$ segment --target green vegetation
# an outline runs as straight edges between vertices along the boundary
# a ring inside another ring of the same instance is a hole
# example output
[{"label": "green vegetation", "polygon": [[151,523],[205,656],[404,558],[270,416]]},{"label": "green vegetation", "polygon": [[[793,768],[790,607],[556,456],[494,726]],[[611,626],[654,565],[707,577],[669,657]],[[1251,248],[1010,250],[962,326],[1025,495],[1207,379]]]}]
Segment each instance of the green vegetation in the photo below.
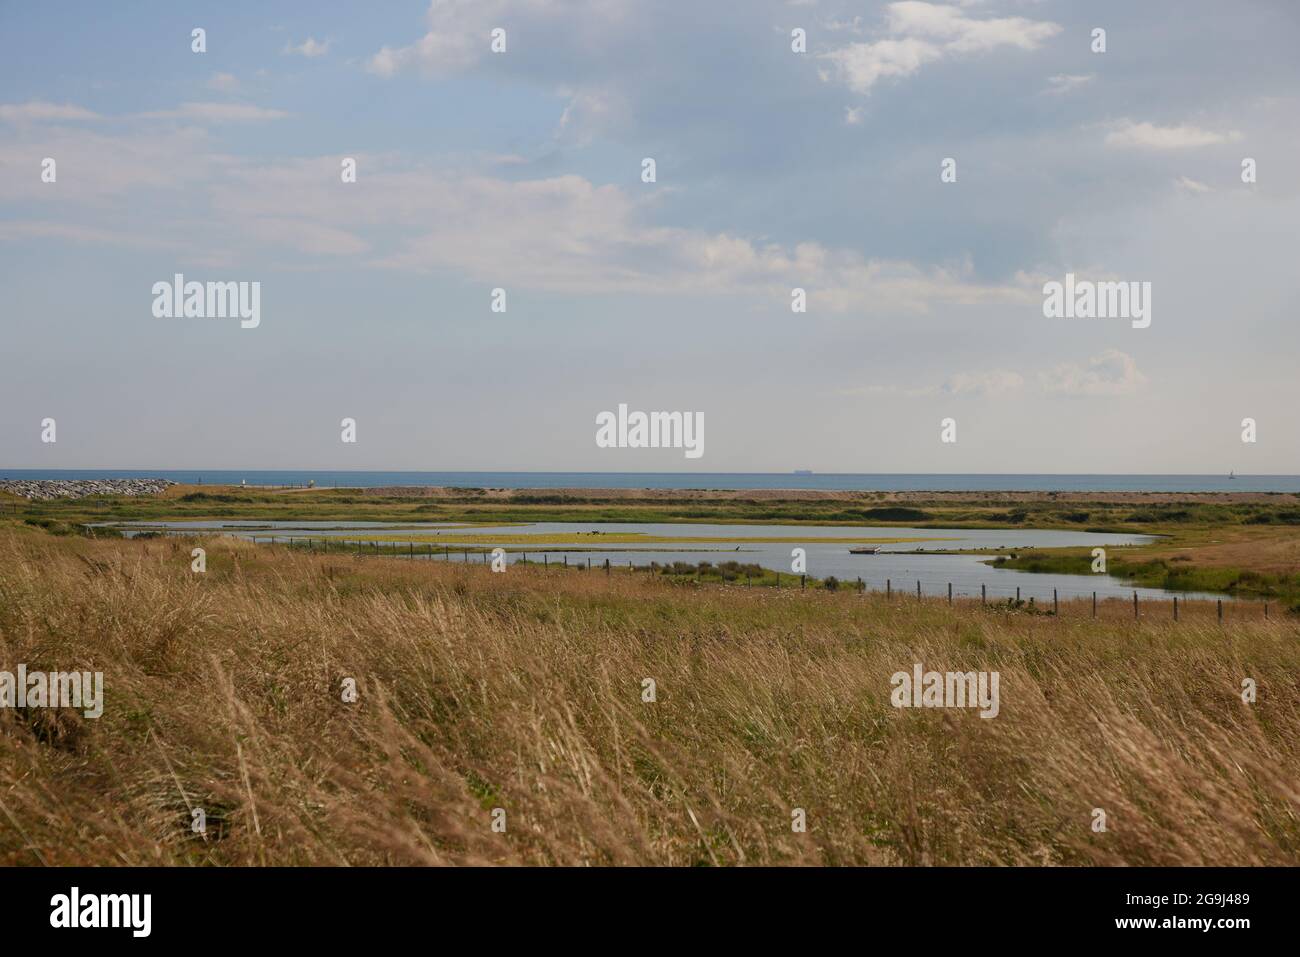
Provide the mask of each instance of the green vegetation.
[{"label": "green vegetation", "polygon": [[[1194,565],[1188,555],[1140,561],[1113,554],[1107,561],[1106,572],[1111,576],[1131,581],[1134,585],[1176,591],[1222,593],[1242,598],[1278,598],[1293,612],[1300,613],[1300,573],[1272,573],[1234,567]],[[1035,573],[1091,575],[1093,559],[1090,554],[1068,549],[1047,552],[1003,557],[986,562],[991,566]]]},{"label": "green vegetation", "polygon": [[1051,499],[1020,502],[1009,508],[995,500],[938,498],[907,506],[887,504],[884,493],[861,493],[851,500],[749,499],[722,490],[700,499],[683,499],[565,496],[523,492],[504,499],[489,498],[484,490],[453,490],[440,498],[326,489],[282,491],[230,487],[200,491],[191,486],[174,489],[174,494],[151,498],[106,497],[31,503],[9,497],[1,499],[0,514],[22,517],[53,518],[66,522],[172,520],[456,522],[503,523],[557,521],[900,525],[923,528],[1006,527],[1078,529],[1166,534],[1232,526],[1300,526],[1300,495],[1278,493],[1266,504],[1199,502],[1192,495],[1174,503],[1116,502],[1081,503]]},{"label": "green vegetation", "polygon": [[94,538],[120,538],[124,537],[120,531],[114,528],[107,527],[101,528],[93,528],[83,524],[74,524],[51,518],[39,517],[27,517],[23,519],[23,524],[41,529],[56,536],[79,535]]},{"label": "green vegetation", "polygon": [[658,574],[680,582],[738,584],[767,587],[797,587],[804,583],[807,588],[835,590],[837,582],[833,575],[823,581],[812,577],[776,572],[753,563],[742,563],[731,560],[715,564],[709,561],[702,561],[695,564],[678,561],[662,564],[651,562],[650,569]]}]

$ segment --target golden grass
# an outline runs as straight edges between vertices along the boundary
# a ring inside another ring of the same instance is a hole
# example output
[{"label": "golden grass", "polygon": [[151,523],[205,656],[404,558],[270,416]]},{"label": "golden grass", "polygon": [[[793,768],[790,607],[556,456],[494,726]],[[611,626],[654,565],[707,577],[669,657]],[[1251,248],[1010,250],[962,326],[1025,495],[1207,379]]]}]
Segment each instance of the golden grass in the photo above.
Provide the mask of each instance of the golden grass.
[{"label": "golden grass", "polygon": [[[1294,621],[1148,623],[1047,617],[870,595],[671,585],[649,576],[518,567],[497,575],[480,566],[310,554],[210,537],[206,575],[189,572],[191,541],[91,541],[0,529],[0,668],[88,669],[105,672],[105,715],[93,721],[67,711],[0,711],[0,863],[93,864],[1296,864],[1299,860],[1300,630]],[[999,670],[1002,712],[991,721],[959,710],[897,710],[889,706],[890,675],[920,662],[934,670]],[[206,809],[208,835],[190,832],[191,807]],[[1242,678],[1258,681],[1258,703],[1239,700]],[[808,833],[792,833],[791,809],[806,809]],[[356,679],[359,701],[341,701],[343,678]],[[657,702],[641,702],[644,677],[656,680]],[[1107,832],[1091,830],[1093,808],[1107,811]],[[506,833],[490,829],[495,807],[506,809]]]}]

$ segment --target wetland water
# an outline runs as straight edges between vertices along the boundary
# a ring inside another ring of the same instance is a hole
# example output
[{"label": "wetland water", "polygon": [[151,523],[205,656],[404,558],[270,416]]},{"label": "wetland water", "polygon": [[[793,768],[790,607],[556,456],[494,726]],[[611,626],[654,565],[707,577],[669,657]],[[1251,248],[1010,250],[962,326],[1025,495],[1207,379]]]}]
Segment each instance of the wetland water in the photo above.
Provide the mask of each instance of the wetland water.
[{"label": "wetland water", "polygon": [[[573,522],[542,522],[509,526],[450,523],[182,521],[123,523],[115,525],[130,536],[147,530],[175,534],[224,534],[249,539],[356,541],[404,545],[416,535],[415,551],[432,548],[434,555],[415,556],[421,560],[444,560],[443,548],[450,549],[452,561],[464,560],[457,547],[506,547],[510,563],[520,560],[525,551],[531,561],[550,561],[599,566],[607,559],[616,565],[703,561],[752,563],[789,575],[793,547],[806,549],[808,575],[818,578],[833,576],[849,584],[861,577],[869,589],[885,590],[887,578],[895,590],[914,593],[919,579],[923,594],[943,596],[952,582],[954,597],[978,597],[984,584],[990,601],[1014,596],[1019,586],[1021,598],[1050,603],[1054,587],[1062,599],[1087,596],[1130,598],[1135,590],[1143,599],[1226,597],[1208,594],[1136,587],[1112,576],[1031,573],[992,567],[984,562],[1001,555],[1055,547],[1105,547],[1110,558],[1129,546],[1152,542],[1152,536],[1051,530],[951,529],[860,526],[765,525]],[[731,538],[732,542],[602,543],[601,537],[634,535],[681,538]],[[851,555],[849,549],[859,542],[900,538],[921,540],[882,543],[876,555]],[[576,536],[575,542],[541,542],[531,536]],[[981,548],[986,554],[969,555],[952,552]],[[482,556],[470,553],[469,561],[482,561]]]}]

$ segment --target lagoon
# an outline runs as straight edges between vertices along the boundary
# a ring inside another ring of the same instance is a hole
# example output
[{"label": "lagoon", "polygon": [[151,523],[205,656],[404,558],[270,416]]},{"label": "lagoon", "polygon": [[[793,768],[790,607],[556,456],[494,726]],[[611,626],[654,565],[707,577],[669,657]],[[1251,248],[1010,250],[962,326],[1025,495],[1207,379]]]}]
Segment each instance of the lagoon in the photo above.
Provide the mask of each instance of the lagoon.
[{"label": "lagoon", "polygon": [[[979,597],[984,585],[990,602],[1015,596],[1018,587],[1022,598],[1050,603],[1055,588],[1060,597],[1130,598],[1135,591],[1143,599],[1214,599],[1217,595],[1138,588],[1113,576],[1034,573],[992,567],[986,563],[1000,555],[1057,547],[1105,547],[1110,555],[1155,540],[1149,535],[1063,530],[910,528],[891,526],[837,526],[667,523],[559,522],[498,524],[295,521],[178,521],[117,523],[128,536],[151,530],[172,534],[224,534],[249,539],[358,541],[413,545],[435,554],[416,557],[426,560],[462,559],[458,549],[506,548],[510,562],[528,559],[599,565],[608,560],[615,565],[705,561],[753,563],[789,575],[792,548],[806,549],[808,575],[818,578],[832,576],[849,583],[861,578],[868,589],[914,592],[919,580],[923,595],[946,595],[949,582],[955,597]],[[877,555],[850,555],[854,543],[870,544],[874,540],[881,542]],[[978,549],[982,554],[959,554]]]}]

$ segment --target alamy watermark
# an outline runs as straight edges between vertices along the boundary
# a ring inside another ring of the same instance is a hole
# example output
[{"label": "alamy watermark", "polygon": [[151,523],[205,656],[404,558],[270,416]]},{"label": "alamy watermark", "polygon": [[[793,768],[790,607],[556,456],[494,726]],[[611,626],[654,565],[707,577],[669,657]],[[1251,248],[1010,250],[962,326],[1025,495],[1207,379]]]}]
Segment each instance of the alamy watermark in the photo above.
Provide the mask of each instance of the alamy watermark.
[{"label": "alamy watermark", "polygon": [[51,910],[50,925],[54,928],[128,928],[136,938],[148,937],[151,932],[151,894],[82,894],[78,886],[73,886],[68,894],[55,894],[50,901]]},{"label": "alamy watermark", "polygon": [[153,284],[152,291],[154,297],[152,313],[155,318],[240,318],[241,329],[257,328],[260,324],[260,281],[186,282],[182,273],[175,273],[172,282],[160,281]]},{"label": "alamy watermark", "polygon": [[629,413],[627,404],[619,403],[617,413],[602,410],[596,417],[596,445],[600,448],[682,448],[687,459],[698,459],[704,454],[703,417],[702,412],[649,412],[633,411]]},{"label": "alamy watermark", "polygon": [[1043,285],[1043,315],[1047,318],[1114,318],[1131,319],[1133,328],[1144,329],[1151,325],[1151,282],[1103,281],[1076,280],[1074,273],[1067,273],[1064,283],[1049,281]]},{"label": "alamy watermark", "polygon": [[0,670],[0,708],[82,708],[85,718],[99,718],[103,712],[103,672],[60,672],[28,671],[26,664],[19,663],[16,673]]},{"label": "alamy watermark", "polygon": [[921,663],[915,663],[912,673],[900,671],[891,675],[891,704],[896,708],[980,708],[980,718],[991,719],[998,715],[1000,708],[999,688],[1000,672],[925,672]]}]

